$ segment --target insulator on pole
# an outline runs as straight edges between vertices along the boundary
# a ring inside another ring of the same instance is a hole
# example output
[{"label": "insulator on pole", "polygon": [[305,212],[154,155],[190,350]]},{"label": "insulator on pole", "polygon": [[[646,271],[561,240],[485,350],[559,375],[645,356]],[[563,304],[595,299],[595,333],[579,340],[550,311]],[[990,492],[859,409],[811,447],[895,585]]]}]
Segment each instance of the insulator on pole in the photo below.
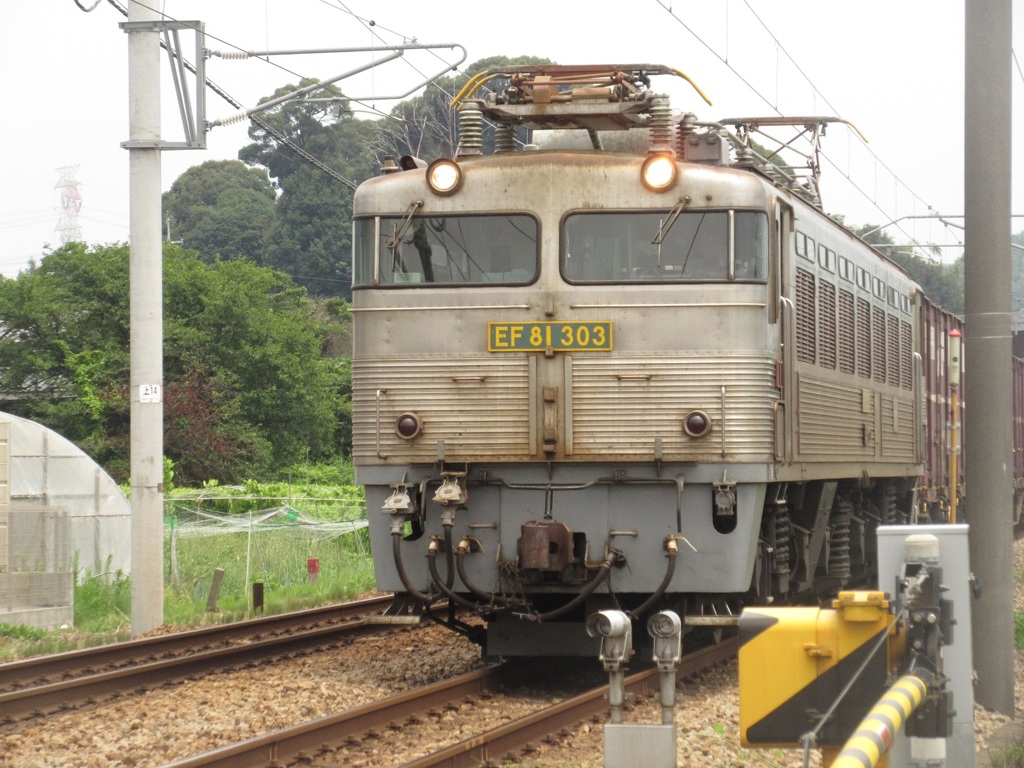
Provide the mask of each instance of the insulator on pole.
[{"label": "insulator on pole", "polygon": [[250,114],[248,110],[244,110],[244,111],[237,113],[226,118],[219,119],[213,122],[213,125],[218,126],[226,126],[238,123],[248,119]]}]

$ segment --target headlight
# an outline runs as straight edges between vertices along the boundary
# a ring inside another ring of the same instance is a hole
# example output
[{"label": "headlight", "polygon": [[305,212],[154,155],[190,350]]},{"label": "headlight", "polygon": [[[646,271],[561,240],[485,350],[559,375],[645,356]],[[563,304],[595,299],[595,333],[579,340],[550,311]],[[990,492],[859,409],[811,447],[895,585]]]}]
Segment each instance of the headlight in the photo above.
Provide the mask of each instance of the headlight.
[{"label": "headlight", "polygon": [[659,153],[648,156],[643,164],[641,173],[643,184],[649,189],[656,192],[666,191],[674,186],[678,177],[678,169],[675,159],[672,155]]},{"label": "headlight", "polygon": [[443,158],[434,161],[427,167],[427,181],[432,191],[436,194],[444,196],[454,194],[461,186],[463,179],[463,174],[458,164],[451,160]]}]

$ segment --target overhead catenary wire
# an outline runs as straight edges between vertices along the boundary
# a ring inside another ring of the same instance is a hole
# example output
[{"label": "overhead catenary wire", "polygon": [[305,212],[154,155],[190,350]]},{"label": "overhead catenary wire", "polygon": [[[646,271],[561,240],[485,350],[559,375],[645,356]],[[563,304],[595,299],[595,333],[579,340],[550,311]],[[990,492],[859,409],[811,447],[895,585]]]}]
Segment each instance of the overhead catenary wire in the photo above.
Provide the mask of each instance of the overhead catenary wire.
[{"label": "overhead catenary wire", "polygon": [[[383,26],[374,20],[365,18],[355,13],[340,0],[317,0],[322,4],[340,12],[347,14],[362,24],[372,37],[385,44],[388,42],[376,31],[380,29],[399,37],[404,41],[416,41],[415,37],[411,38],[401,33]],[[425,73],[411,62],[403,58],[403,63],[419,75],[426,78]],[[457,97],[446,88],[438,85],[438,89],[450,102]],[[473,79],[470,73],[456,66],[451,66],[451,69],[469,80]],[[524,146],[526,142],[514,136],[515,143],[520,146]],[[431,51],[432,55],[439,60],[444,61],[436,52]]]},{"label": "overhead catenary wire", "polygon": [[[358,185],[324,163],[275,129],[267,122],[256,116],[248,118],[275,139],[315,167],[354,191]],[[230,104],[240,110],[244,109],[242,103],[232,97],[223,89],[207,77],[204,84]],[[127,17],[127,10],[116,0],[107,0],[111,5]],[[183,59],[183,66],[195,75],[195,66]],[[232,45],[224,40],[217,40],[227,45]]]},{"label": "overhead catenary wire", "polygon": [[[690,26],[674,12],[671,0],[654,0],[664,10],[711,54],[725,66],[754,94],[776,113],[781,114],[776,105],[749,80],[731,64],[729,60],[709,44]],[[821,98],[825,105],[835,113],[840,114],[799,65],[751,6],[749,0],[743,1],[752,16],[768,35],[775,45],[812,89],[815,95]],[[880,213],[890,219],[896,216],[883,209],[875,197],[867,191],[827,153],[822,152],[822,156],[851,186]],[[883,168],[894,180],[895,184],[906,190],[916,202],[930,210],[935,210],[890,168],[865,142],[861,142],[863,147],[873,159],[877,167]],[[908,239],[914,240],[913,236],[904,229],[898,228]]]}]

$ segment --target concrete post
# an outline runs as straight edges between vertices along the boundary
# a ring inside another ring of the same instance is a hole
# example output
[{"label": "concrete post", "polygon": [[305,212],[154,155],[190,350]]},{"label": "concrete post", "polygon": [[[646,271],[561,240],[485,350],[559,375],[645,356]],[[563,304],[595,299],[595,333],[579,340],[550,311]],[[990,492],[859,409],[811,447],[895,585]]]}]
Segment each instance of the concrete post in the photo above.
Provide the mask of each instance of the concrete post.
[{"label": "concrete post", "polygon": [[163,624],[163,580],[162,507],[163,503],[162,300],[160,98],[160,35],[155,23],[161,19],[160,13],[134,0],[128,0],[128,10],[130,139],[127,143],[130,159],[130,330],[131,471],[131,546],[132,582],[131,615],[132,633],[138,635]]},{"label": "concrete post", "polygon": [[984,707],[1014,717],[1014,652],[1012,520],[1012,425],[1010,192],[1011,184],[1011,0],[966,3],[965,82],[965,315],[964,358],[966,374],[965,466],[971,566],[980,583],[981,595],[974,605],[974,663],[977,676],[977,701]]}]

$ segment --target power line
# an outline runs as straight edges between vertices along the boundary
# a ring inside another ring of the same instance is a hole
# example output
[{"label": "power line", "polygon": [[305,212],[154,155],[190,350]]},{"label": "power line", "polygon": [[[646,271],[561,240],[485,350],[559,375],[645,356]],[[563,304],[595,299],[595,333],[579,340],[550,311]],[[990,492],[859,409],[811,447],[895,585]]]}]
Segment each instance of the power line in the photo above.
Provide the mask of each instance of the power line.
[{"label": "power line", "polygon": [[[777,114],[782,114],[778,108],[751,82],[714,48],[702,39],[698,33],[675,14],[670,1],[656,0],[657,4],[665,11],[713,56],[727,68],[755,95]],[[744,5],[796,71],[830,109],[838,115],[839,113],[803,70],[761,18],[750,5],[749,0],[744,0]],[[918,203],[931,211],[936,210],[930,205],[906,183],[869,147],[857,137],[861,147],[870,155],[877,167],[881,168]],[[821,156],[861,195],[878,211],[887,217],[891,217],[890,213],[884,210],[874,197],[867,192],[834,158],[823,151]],[[909,233],[900,228],[904,235],[913,239]]]},{"label": "power line", "polygon": [[[358,185],[345,177],[296,144],[290,139],[275,129],[267,122],[256,116],[250,116],[250,120],[288,148],[315,167],[354,191]],[[244,109],[242,104],[208,78],[205,78],[205,86],[210,88],[222,98],[237,109]],[[110,4],[127,17],[127,9],[120,6],[117,0],[107,0]],[[182,58],[182,63],[191,73],[196,74],[195,66]],[[218,38],[213,38],[226,45],[242,50],[236,46]],[[162,41],[160,47],[165,47]]]},{"label": "power line", "polygon": [[[388,45],[387,40],[376,31],[380,29],[402,39],[404,42],[415,41],[417,37],[411,37],[383,26],[374,20],[365,18],[360,16],[348,8],[342,0],[316,0],[320,3],[336,11],[347,14],[360,23],[371,35],[382,43]],[[427,74],[417,67],[410,61],[403,58],[403,63],[422,78],[427,78]],[[438,89],[450,99],[456,95],[443,88]],[[432,49],[429,53],[439,61],[446,61]],[[458,67],[453,67],[453,69],[463,75],[468,76],[466,71]]]}]

